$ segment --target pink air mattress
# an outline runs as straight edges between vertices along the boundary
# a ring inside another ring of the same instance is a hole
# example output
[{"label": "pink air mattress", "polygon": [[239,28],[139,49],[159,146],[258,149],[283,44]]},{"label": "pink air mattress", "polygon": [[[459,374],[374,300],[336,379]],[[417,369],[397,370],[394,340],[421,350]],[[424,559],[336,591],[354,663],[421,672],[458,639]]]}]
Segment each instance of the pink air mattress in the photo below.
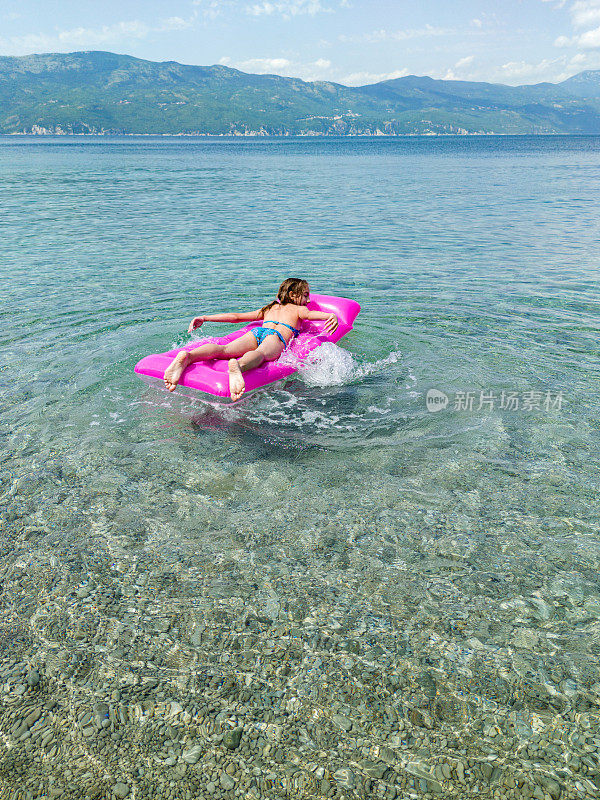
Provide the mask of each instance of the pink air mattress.
[{"label": "pink air mattress", "polygon": [[[301,359],[324,342],[336,342],[351,330],[354,322],[360,310],[360,305],[355,301],[340,297],[312,294],[307,308],[336,314],[339,324],[334,333],[323,333],[324,321],[306,321],[302,323],[299,336],[293,340],[284,352],[284,357],[272,362],[268,362],[255,369],[244,373],[246,393],[272,383],[288,376],[296,371],[297,367],[286,363],[288,352]],[[180,386],[189,387],[219,397],[229,397],[228,359],[196,362],[185,369],[179,382]],[[223,337],[216,338],[208,337],[204,339],[165,353],[146,356],[135,366],[135,372],[142,376],[163,379],[165,370],[179,351],[190,350],[207,341],[223,344],[233,341],[263,323],[259,321],[251,323]],[[290,359],[295,363],[297,359]]]}]

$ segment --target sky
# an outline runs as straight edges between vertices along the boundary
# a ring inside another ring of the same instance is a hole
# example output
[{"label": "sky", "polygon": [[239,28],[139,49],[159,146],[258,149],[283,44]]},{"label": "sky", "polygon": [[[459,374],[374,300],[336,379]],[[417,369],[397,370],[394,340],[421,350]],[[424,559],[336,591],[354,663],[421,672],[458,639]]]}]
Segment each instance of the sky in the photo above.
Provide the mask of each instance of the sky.
[{"label": "sky", "polygon": [[196,65],[221,64],[252,73],[269,73],[357,86],[411,74],[446,79],[485,81],[515,85],[546,81],[557,82],[586,69],[600,69],[600,0],[422,0],[418,5],[412,0],[185,0],[43,0],[2,0],[0,7],[0,55],[105,50],[155,61],[173,61]]}]

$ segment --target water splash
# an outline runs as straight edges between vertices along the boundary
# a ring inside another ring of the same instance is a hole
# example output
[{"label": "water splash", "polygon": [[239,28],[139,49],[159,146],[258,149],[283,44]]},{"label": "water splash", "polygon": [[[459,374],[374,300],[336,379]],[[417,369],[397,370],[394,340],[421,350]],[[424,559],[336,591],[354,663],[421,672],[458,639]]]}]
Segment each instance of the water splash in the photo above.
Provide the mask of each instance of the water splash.
[{"label": "water splash", "polygon": [[398,361],[401,355],[401,351],[393,351],[384,358],[372,363],[359,364],[349,352],[333,343],[326,342],[302,357],[294,347],[283,353],[279,362],[295,367],[298,371],[298,375],[308,386],[337,386],[346,384],[374,373]]},{"label": "water splash", "polygon": [[[372,363],[359,364],[348,351],[331,342],[323,342],[314,348],[315,338],[320,338],[317,333],[310,331],[301,333],[279,357],[279,363],[297,369],[297,376],[307,385],[313,387],[341,386],[375,373],[397,362],[401,356],[401,351],[397,350],[390,352],[387,356]],[[220,343],[222,339],[206,336],[184,346],[189,350],[210,342]],[[175,347],[182,347],[180,343]]]}]

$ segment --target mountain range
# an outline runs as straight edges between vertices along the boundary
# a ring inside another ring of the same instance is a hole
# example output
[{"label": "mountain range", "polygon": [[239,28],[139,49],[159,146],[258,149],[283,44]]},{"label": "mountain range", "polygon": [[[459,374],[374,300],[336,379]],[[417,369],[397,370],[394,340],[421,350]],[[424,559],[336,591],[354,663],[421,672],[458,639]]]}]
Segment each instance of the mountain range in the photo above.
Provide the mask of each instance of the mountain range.
[{"label": "mountain range", "polygon": [[358,87],[323,81],[308,82],[295,78],[245,73],[225,66],[189,66],[174,62],[154,62],[107,52],[94,51],[65,54],[43,54],[18,57],[0,57],[0,134],[141,134],[292,135],[579,134],[600,134],[600,71],[584,71],[558,84],[546,83],[518,86],[409,76]]}]

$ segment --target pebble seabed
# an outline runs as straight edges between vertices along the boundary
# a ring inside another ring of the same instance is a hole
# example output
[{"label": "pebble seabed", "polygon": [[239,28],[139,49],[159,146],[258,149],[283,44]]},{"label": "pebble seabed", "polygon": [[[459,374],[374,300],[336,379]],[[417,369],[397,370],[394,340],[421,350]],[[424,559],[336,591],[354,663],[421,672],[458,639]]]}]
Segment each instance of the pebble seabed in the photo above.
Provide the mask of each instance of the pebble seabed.
[{"label": "pebble seabed", "polygon": [[[548,655],[568,616],[588,620],[593,611],[576,581],[555,580],[553,600],[534,596],[518,601],[521,624],[514,625],[514,604],[488,602],[499,593],[492,575],[477,575],[489,588],[457,613],[456,590],[439,579],[406,574],[402,617],[387,599],[380,575],[353,561],[352,548],[331,549],[334,539],[322,533],[316,543],[330,562],[326,578],[319,566],[279,560],[280,575],[267,581],[253,565],[226,561],[199,570],[193,558],[175,567],[152,558],[105,559],[82,548],[50,554],[32,546],[43,532],[29,526],[11,541],[12,556],[3,567],[0,686],[0,797],[21,800],[37,798],[349,798],[479,797],[556,799],[600,796],[599,686],[595,661],[572,654],[583,683],[565,678],[561,661]],[[466,554],[455,539],[442,541],[450,569],[467,574]],[[531,677],[541,651],[548,674],[543,683]],[[226,573],[228,586],[219,597],[209,597]],[[454,613],[444,613],[444,602],[453,604]]]},{"label": "pebble seabed", "polygon": [[[436,508],[427,508],[416,479],[372,469],[375,449],[333,468],[317,450],[293,453],[276,464],[227,461],[207,467],[181,436],[151,458],[140,456],[138,443],[106,445],[85,459],[34,462],[23,456],[5,489],[0,555],[0,800],[145,798],[183,800],[285,798],[536,798],[540,800],[600,797],[600,579],[600,552],[595,537],[573,529],[578,522],[564,519],[564,495],[531,484],[518,498],[497,475],[483,476],[459,465],[437,488]],[[358,491],[349,497],[349,469]]]}]

